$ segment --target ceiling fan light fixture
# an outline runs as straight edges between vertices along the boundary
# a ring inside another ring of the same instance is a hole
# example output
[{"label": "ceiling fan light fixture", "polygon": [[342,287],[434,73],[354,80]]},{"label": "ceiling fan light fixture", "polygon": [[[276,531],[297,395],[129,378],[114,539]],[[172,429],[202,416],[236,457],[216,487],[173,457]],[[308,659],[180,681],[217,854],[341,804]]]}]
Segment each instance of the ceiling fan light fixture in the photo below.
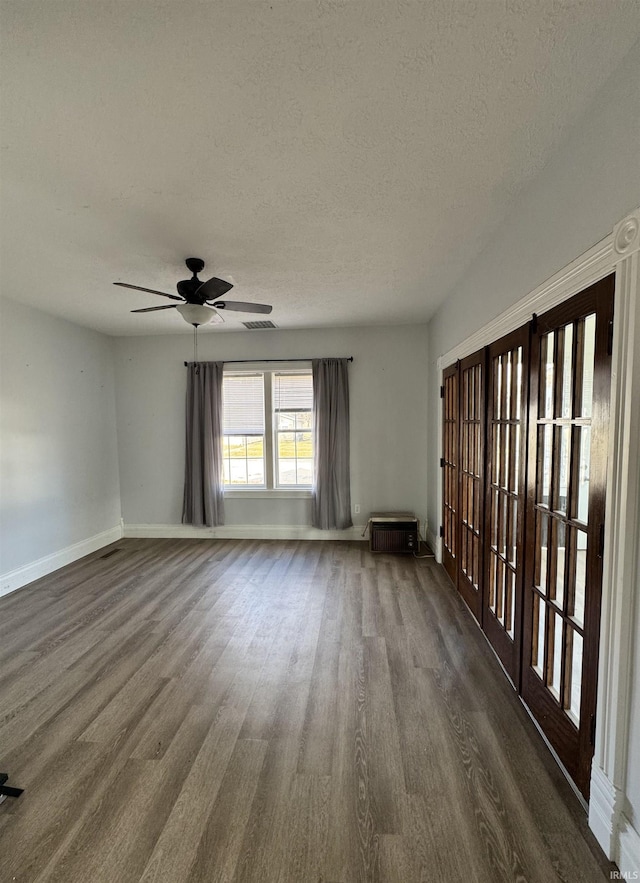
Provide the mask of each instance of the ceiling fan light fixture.
[{"label": "ceiling fan light fixture", "polygon": [[209,323],[214,317],[215,311],[206,305],[190,304],[177,304],[176,309],[187,323],[197,327]]}]

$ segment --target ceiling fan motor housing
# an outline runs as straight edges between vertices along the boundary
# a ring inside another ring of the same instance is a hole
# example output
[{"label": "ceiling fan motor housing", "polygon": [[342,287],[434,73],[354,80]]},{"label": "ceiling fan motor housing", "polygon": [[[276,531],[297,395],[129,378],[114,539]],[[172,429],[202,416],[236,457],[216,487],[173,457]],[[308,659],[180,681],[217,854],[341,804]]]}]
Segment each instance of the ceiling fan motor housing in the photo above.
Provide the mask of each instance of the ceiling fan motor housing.
[{"label": "ceiling fan motor housing", "polygon": [[200,273],[204,269],[205,263],[202,259],[192,257],[186,259],[185,263],[187,267],[194,275]]}]

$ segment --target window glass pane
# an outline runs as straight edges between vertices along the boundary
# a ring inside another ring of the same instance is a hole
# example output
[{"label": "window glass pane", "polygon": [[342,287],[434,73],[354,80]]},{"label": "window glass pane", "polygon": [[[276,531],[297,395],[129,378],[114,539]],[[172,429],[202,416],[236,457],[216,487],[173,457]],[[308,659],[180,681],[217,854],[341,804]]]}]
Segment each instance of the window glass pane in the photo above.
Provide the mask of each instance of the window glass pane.
[{"label": "window glass pane", "polygon": [[246,436],[230,436],[228,439],[228,446],[229,456],[232,458],[244,459],[246,456],[247,441]]},{"label": "window glass pane", "polygon": [[255,485],[264,485],[265,481],[265,477],[264,460],[262,459],[248,459],[247,464],[248,484]]},{"label": "window glass pane", "polygon": [[311,429],[313,424],[313,416],[312,411],[307,411],[305,412],[297,412],[295,415],[295,424],[297,429]]},{"label": "window glass pane", "polygon": [[303,458],[312,458],[312,434],[309,432],[296,432],[296,455],[298,459]]},{"label": "window glass pane", "polygon": [[313,459],[304,459],[299,458],[297,461],[297,484],[302,485],[311,485],[313,481]]},{"label": "window glass pane", "polygon": [[262,436],[260,437],[247,437],[247,457],[252,458],[263,458],[264,452],[264,440]]},{"label": "window glass pane", "polygon": [[278,432],[278,455],[279,459],[295,459],[295,434],[292,432]]},{"label": "window glass pane", "polygon": [[296,426],[296,417],[295,413],[281,412],[276,414],[277,420],[277,429],[284,430],[293,430]]},{"label": "window glass pane", "polygon": [[230,484],[247,484],[247,463],[246,459],[238,460],[232,460],[229,461],[230,471]]}]

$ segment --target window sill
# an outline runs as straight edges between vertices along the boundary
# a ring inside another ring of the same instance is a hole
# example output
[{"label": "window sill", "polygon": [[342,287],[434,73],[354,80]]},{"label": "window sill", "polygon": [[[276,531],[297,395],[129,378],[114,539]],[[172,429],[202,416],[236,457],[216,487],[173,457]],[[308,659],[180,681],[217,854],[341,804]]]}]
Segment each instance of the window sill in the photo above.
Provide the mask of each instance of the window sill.
[{"label": "window sill", "polygon": [[311,489],[302,489],[298,488],[284,489],[242,489],[224,490],[224,499],[298,499],[296,498],[310,499],[313,495]]}]

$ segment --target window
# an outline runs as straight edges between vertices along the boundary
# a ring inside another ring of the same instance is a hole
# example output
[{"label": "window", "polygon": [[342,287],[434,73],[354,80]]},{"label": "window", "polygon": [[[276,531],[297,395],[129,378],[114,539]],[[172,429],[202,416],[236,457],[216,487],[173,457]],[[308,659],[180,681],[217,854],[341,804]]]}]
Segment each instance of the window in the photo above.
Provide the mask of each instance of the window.
[{"label": "window", "polygon": [[225,372],[223,383],[223,448],[224,484],[227,489],[310,489],[313,481],[313,395],[311,370],[298,370],[258,371],[243,373]]}]

